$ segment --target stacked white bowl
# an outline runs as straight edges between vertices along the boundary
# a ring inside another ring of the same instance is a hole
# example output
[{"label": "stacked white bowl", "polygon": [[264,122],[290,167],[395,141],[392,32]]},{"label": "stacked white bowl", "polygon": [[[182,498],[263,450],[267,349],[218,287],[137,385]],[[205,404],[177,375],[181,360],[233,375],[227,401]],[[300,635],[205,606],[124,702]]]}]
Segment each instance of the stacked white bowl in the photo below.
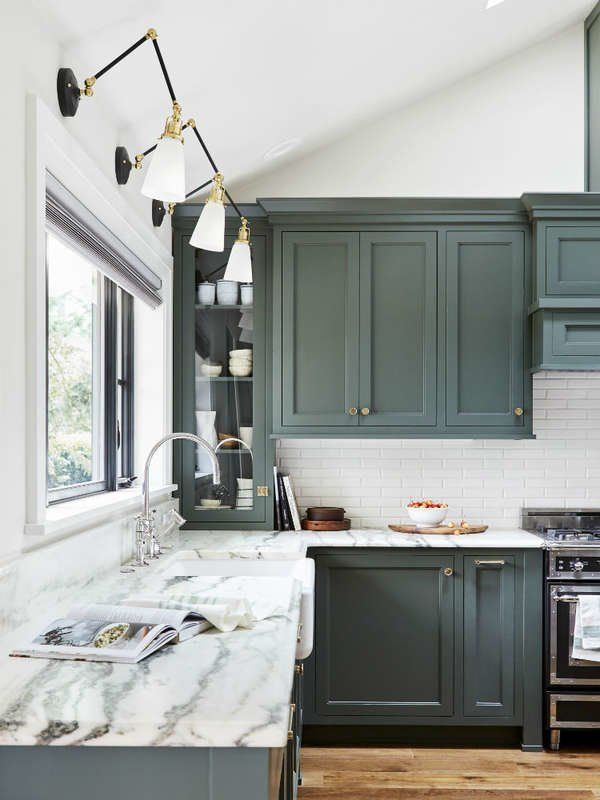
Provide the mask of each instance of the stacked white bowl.
[{"label": "stacked white bowl", "polygon": [[232,376],[239,377],[246,377],[252,375],[253,363],[253,353],[252,349],[237,349],[229,352],[229,371]]},{"label": "stacked white bowl", "polygon": [[237,478],[237,484],[236,509],[253,509],[253,478]]}]

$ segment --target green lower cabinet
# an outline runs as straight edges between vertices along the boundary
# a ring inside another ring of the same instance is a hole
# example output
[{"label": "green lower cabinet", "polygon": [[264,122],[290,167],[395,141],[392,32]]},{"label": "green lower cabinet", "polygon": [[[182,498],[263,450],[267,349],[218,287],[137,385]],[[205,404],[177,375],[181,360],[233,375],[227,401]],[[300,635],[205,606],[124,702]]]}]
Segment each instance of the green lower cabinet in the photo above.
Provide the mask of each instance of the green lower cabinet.
[{"label": "green lower cabinet", "polygon": [[424,726],[508,726],[520,729],[524,749],[539,750],[542,745],[542,639],[543,551],[486,549],[478,553],[446,548],[435,549],[315,548],[308,553],[316,561],[315,648],[306,663],[304,721],[307,726]]},{"label": "green lower cabinet", "polygon": [[600,310],[577,311],[539,310],[533,314],[533,370],[596,370],[600,369]]},{"label": "green lower cabinet", "polygon": [[523,639],[521,615],[516,614],[517,607],[522,608],[521,598],[517,596],[516,572],[522,575],[522,559],[520,555],[506,553],[490,556],[484,552],[476,555],[470,553],[464,559],[463,594],[464,599],[463,672],[463,707],[465,717],[485,717],[496,716],[513,718],[520,709],[520,688],[522,654],[516,644]]},{"label": "green lower cabinet", "polygon": [[317,661],[315,711],[323,717],[358,714],[364,717],[431,717],[448,716],[453,713],[454,611],[454,559],[453,555],[417,555],[388,551],[384,553],[359,552],[317,556],[316,645]]},{"label": "green lower cabinet", "polygon": [[530,421],[530,413],[525,414],[525,373],[524,366],[525,344],[525,235],[523,231],[503,230],[462,230],[447,232],[446,240],[447,276],[446,299],[446,422],[449,427],[523,429]]}]

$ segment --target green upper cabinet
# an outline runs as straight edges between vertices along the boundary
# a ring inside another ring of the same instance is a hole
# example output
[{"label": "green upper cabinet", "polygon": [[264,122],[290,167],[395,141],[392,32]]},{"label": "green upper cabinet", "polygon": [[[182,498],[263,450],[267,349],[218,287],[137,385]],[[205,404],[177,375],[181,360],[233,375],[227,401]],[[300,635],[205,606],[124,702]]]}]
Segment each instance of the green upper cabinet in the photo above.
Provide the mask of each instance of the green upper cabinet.
[{"label": "green upper cabinet", "polygon": [[525,420],[524,376],[525,316],[525,237],[522,231],[500,230],[462,230],[447,232],[446,238],[447,287],[446,292],[446,347],[447,357],[446,380],[446,420],[448,426],[523,428]]},{"label": "green upper cabinet", "polygon": [[[272,483],[273,447],[268,435],[269,403],[267,361],[270,350],[270,299],[268,275],[270,235],[264,220],[252,218],[259,210],[255,207],[243,208],[252,226],[253,297],[242,306],[239,286],[235,297],[217,296],[216,301],[198,297],[198,287],[202,283],[222,278],[239,223],[231,214],[226,218],[225,252],[210,252],[190,247],[189,240],[200,210],[198,205],[177,207],[173,221],[174,237],[174,321],[173,352],[174,380],[174,429],[198,434],[216,448],[221,474],[221,489],[215,495],[210,461],[205,452],[189,443],[175,443],[173,463],[176,482],[179,486],[182,513],[188,522],[188,527],[219,529],[227,528],[272,529]],[[252,355],[251,367],[242,371],[230,362],[230,353],[236,350]],[[229,436],[243,441],[224,441]]]},{"label": "green upper cabinet", "polygon": [[360,385],[359,396],[360,424],[366,426],[431,426],[436,424],[437,345],[437,232],[394,232],[360,233]]},{"label": "green upper cabinet", "polygon": [[[530,308],[533,333],[532,370],[600,369],[599,335],[600,329],[600,202],[597,194],[529,194],[522,197],[533,224],[534,246],[534,267],[533,302]],[[596,34],[600,30],[596,24]]]},{"label": "green upper cabinet", "polygon": [[260,200],[274,226],[273,321],[273,436],[441,437],[531,437],[530,337],[526,311],[530,296],[530,236],[526,213],[520,202],[511,200],[351,199]]},{"label": "green upper cabinet", "polygon": [[359,282],[358,233],[316,233],[283,233],[282,300],[281,312],[282,330],[282,421],[284,426],[357,426],[358,415],[349,411],[358,404],[358,306]]}]

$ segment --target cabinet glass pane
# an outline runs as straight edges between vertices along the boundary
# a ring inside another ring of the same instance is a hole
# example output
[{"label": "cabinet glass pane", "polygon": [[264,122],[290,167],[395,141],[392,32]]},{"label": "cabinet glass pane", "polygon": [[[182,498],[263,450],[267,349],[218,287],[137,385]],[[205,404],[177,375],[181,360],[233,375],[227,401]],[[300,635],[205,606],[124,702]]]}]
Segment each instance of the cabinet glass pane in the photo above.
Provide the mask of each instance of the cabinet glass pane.
[{"label": "cabinet glass pane", "polygon": [[240,305],[240,285],[232,286],[235,296],[227,298],[227,302],[219,303],[217,295],[214,304],[198,303],[198,287],[207,271],[207,260],[217,257],[223,260],[223,254],[203,254],[201,264],[197,258],[196,283],[194,363],[195,418],[196,432],[217,450],[221,471],[221,486],[215,490],[212,483],[211,462],[205,451],[197,447],[195,459],[194,504],[197,509],[213,512],[232,509],[242,512],[252,511],[255,496],[252,445],[254,422],[253,393],[253,339],[254,313],[252,304]]}]

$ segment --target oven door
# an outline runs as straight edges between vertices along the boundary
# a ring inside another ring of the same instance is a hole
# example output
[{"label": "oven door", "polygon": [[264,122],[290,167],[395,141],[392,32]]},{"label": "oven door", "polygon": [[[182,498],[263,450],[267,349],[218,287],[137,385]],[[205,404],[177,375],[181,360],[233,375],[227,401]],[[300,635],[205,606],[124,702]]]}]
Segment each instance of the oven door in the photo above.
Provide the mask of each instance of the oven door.
[{"label": "oven door", "polygon": [[600,686],[600,663],[572,659],[571,655],[573,642],[576,609],[579,595],[600,594],[600,584],[578,584],[549,585],[548,590],[549,614],[549,643],[550,647],[549,680],[550,685],[577,685]]}]

